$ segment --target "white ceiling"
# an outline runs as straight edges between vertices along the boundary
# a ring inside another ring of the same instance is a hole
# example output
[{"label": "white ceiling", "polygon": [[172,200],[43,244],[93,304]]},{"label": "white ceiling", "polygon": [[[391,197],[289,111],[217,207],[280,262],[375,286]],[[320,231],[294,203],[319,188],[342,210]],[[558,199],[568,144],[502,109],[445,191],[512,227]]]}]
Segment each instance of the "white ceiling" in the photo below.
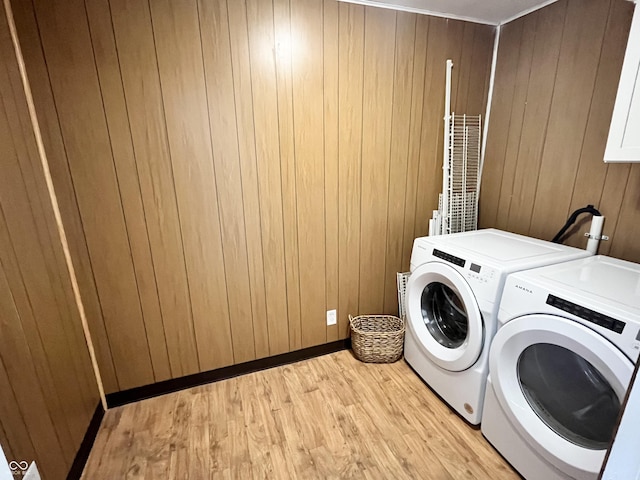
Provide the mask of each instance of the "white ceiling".
[{"label": "white ceiling", "polygon": [[444,17],[471,21],[481,23],[495,25],[503,24],[550,4],[557,0],[340,0],[347,2],[395,9]]}]

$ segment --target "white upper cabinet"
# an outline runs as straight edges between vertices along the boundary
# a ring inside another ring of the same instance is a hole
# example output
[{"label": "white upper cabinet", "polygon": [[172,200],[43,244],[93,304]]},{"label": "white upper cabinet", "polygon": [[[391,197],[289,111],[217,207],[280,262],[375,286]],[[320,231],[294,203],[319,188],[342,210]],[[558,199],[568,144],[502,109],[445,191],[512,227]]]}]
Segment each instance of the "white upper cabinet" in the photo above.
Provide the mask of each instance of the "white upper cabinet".
[{"label": "white upper cabinet", "polygon": [[604,157],[604,162],[640,162],[640,8],[636,4],[619,85]]}]

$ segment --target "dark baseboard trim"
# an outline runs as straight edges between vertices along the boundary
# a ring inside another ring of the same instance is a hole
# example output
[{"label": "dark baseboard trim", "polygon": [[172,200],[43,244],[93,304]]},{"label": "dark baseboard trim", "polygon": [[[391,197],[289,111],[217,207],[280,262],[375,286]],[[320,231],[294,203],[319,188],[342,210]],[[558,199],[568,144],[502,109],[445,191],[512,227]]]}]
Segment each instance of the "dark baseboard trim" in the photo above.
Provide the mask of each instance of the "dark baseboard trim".
[{"label": "dark baseboard trim", "polygon": [[97,435],[105,412],[101,404],[99,403],[90,422],[84,437],[67,476],[67,480],[78,480],[80,479]]},{"label": "dark baseboard trim", "polygon": [[351,347],[351,340],[346,339],[265,358],[255,360],[239,364],[199,373],[168,380],[109,394],[106,396],[108,406],[111,408],[177,391],[234,377],[292,363],[343,350]]}]

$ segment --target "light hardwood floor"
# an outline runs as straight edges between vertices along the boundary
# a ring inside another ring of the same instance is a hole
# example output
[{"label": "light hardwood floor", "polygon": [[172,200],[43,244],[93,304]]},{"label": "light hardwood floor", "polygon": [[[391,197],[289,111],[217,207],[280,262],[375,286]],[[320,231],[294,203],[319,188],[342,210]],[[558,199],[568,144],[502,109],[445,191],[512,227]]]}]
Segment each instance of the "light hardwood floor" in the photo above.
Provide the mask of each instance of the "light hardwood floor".
[{"label": "light hardwood floor", "polygon": [[82,479],[170,479],[257,478],[308,479],[312,478],[429,479],[516,479],[520,478],[483,438],[479,430],[471,428],[427,388],[403,361],[384,365],[364,364],[356,360],[348,350],[159,397],[107,411]]}]

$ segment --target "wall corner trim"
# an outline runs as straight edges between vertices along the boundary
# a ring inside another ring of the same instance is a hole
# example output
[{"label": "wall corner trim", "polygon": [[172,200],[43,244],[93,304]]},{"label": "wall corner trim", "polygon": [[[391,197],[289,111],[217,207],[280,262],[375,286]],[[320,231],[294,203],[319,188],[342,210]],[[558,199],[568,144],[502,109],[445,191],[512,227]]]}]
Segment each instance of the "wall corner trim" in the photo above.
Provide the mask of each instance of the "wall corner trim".
[{"label": "wall corner trim", "polygon": [[94,348],[92,341],[75,271],[66,234],[64,229],[61,215],[51,175],[48,161],[37,116],[31,89],[19,40],[10,0],[4,0],[4,7],[22,83],[38,153],[58,231],[59,237],[61,243],[78,313],[80,318],[96,381],[103,409],[107,410],[107,402]]},{"label": "wall corner trim", "polygon": [[[495,33],[493,50],[487,98],[486,110],[483,125],[482,143],[481,148],[480,164],[478,178],[478,191],[480,191],[481,187],[482,174],[485,161],[486,146],[487,142],[489,127],[491,107],[493,96],[497,62],[500,37],[502,25],[496,27]],[[479,202],[479,194],[477,200]]]}]

